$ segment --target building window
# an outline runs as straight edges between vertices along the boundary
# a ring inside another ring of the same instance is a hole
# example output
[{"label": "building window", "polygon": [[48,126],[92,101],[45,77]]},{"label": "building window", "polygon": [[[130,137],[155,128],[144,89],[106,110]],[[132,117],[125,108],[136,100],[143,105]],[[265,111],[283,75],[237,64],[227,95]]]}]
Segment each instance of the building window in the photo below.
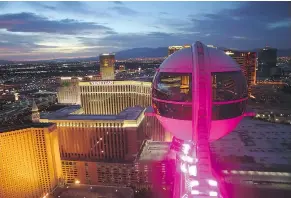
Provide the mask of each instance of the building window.
[{"label": "building window", "polygon": [[159,99],[172,101],[185,102],[191,102],[192,98],[191,84],[192,80],[191,78],[191,74],[185,73],[160,73],[155,76],[155,78],[153,88],[153,97]]}]

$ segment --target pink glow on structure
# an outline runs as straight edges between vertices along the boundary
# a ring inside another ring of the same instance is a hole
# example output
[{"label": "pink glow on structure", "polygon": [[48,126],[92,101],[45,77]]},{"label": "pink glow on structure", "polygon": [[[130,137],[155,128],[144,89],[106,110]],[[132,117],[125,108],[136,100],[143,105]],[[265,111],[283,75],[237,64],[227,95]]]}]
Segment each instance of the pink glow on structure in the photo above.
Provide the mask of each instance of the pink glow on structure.
[{"label": "pink glow on structure", "polygon": [[[192,121],[180,120],[179,120],[168,118],[163,117],[159,115],[155,115],[167,131],[170,131],[173,135],[179,139],[186,140],[190,140],[192,137]],[[210,138],[210,142],[217,140],[228,134],[234,130],[239,123],[243,118],[245,116],[240,116],[234,118],[216,121],[211,121]]]},{"label": "pink glow on structure", "polygon": [[184,102],[170,101],[159,99],[152,97],[153,100],[166,103],[173,104],[188,105],[192,105],[192,102]]},{"label": "pink glow on structure", "polygon": [[[181,73],[192,73],[192,102],[180,102],[161,100],[153,97],[153,100],[162,103],[166,103],[175,104],[175,106],[185,105],[192,106],[192,120],[184,120],[174,119],[157,115],[155,115],[167,131],[171,132],[174,137],[171,148],[175,150],[177,155],[174,192],[174,198],[188,197],[190,194],[195,195],[202,195],[208,197],[217,197],[226,196],[226,190],[221,183],[224,180],[215,172],[216,168],[212,166],[210,152],[210,142],[214,141],[226,135],[234,130],[244,116],[252,116],[253,112],[248,112],[233,118],[221,120],[212,120],[212,104],[220,105],[243,102],[248,98],[243,98],[238,100],[218,102],[212,102],[212,87],[211,72],[218,72],[241,71],[237,63],[230,57],[226,55],[221,51],[212,48],[208,48],[198,41],[189,48],[184,49],[177,52],[166,59],[159,68],[158,72]],[[188,142],[191,147],[190,149],[186,146]],[[190,185],[191,189],[187,188],[187,183]],[[157,114],[161,114],[158,110]]]},{"label": "pink glow on structure", "polygon": [[241,98],[243,99],[235,100],[227,101],[213,102],[213,104],[219,104],[217,105],[221,104],[219,105],[228,104],[236,103],[248,100],[248,98]]},{"label": "pink glow on structure", "polygon": [[245,112],[244,115],[244,117],[252,117],[256,116],[256,113],[254,112]]}]

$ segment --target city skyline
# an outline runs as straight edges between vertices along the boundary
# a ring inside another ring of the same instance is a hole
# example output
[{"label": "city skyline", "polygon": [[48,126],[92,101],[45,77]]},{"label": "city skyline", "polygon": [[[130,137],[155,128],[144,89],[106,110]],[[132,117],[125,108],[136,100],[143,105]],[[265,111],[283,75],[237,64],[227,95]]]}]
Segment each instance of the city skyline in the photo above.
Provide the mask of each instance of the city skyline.
[{"label": "city skyline", "polygon": [[0,18],[0,59],[7,60],[35,60],[64,58],[87,57],[96,56],[101,53],[114,52],[137,47],[163,47],[173,45],[181,45],[192,43],[196,40],[200,40],[205,43],[217,46],[224,46],[235,49],[246,49],[261,48],[267,45],[277,48],[290,48],[291,44],[290,33],[290,15],[288,11],[289,2],[118,2],[110,2],[0,2],[1,13]]},{"label": "city skyline", "polygon": [[[290,85],[291,79],[291,57],[277,58],[277,49],[262,49],[260,53],[225,50],[205,45],[198,41],[191,46],[169,46],[169,58],[116,60],[115,55],[108,53],[100,55],[99,61],[9,63],[0,67],[0,148],[1,152],[0,173],[4,175],[0,183],[0,197],[27,197],[31,198],[76,197],[106,197],[127,198],[166,197],[181,198],[188,194],[209,197],[226,198],[241,197],[291,197],[290,184],[291,172],[290,165],[291,105]],[[256,72],[267,71],[258,79]]]}]

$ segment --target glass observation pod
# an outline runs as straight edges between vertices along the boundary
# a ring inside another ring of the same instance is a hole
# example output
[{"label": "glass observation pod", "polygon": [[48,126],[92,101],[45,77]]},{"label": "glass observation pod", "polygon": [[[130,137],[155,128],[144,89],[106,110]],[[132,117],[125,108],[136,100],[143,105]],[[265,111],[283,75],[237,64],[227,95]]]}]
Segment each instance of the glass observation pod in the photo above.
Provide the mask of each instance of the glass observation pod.
[{"label": "glass observation pod", "polygon": [[[154,110],[157,117],[164,127],[168,131],[178,138],[184,140],[192,140],[192,99],[195,91],[192,86],[193,61],[194,59],[191,47],[179,50],[167,58],[161,65],[157,71],[153,81],[152,100]],[[208,59],[210,69],[212,82],[212,101],[210,141],[216,140],[226,135],[234,129],[244,116],[248,97],[247,92],[247,85],[246,80],[238,64],[230,57],[220,50],[204,46],[206,56],[205,59]]]}]

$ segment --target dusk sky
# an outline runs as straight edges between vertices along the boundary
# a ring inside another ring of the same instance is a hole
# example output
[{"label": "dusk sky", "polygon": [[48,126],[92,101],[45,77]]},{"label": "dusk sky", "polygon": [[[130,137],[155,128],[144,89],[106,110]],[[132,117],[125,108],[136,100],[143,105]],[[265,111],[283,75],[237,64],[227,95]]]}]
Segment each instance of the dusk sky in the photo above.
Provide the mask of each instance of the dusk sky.
[{"label": "dusk sky", "polygon": [[31,60],[96,56],[101,53],[114,52],[137,47],[165,47],[171,45],[181,45],[191,43],[200,40],[206,44],[237,49],[248,49],[261,48],[267,45],[282,49],[291,47],[291,11],[290,2],[117,2],[0,2],[0,60]]}]

